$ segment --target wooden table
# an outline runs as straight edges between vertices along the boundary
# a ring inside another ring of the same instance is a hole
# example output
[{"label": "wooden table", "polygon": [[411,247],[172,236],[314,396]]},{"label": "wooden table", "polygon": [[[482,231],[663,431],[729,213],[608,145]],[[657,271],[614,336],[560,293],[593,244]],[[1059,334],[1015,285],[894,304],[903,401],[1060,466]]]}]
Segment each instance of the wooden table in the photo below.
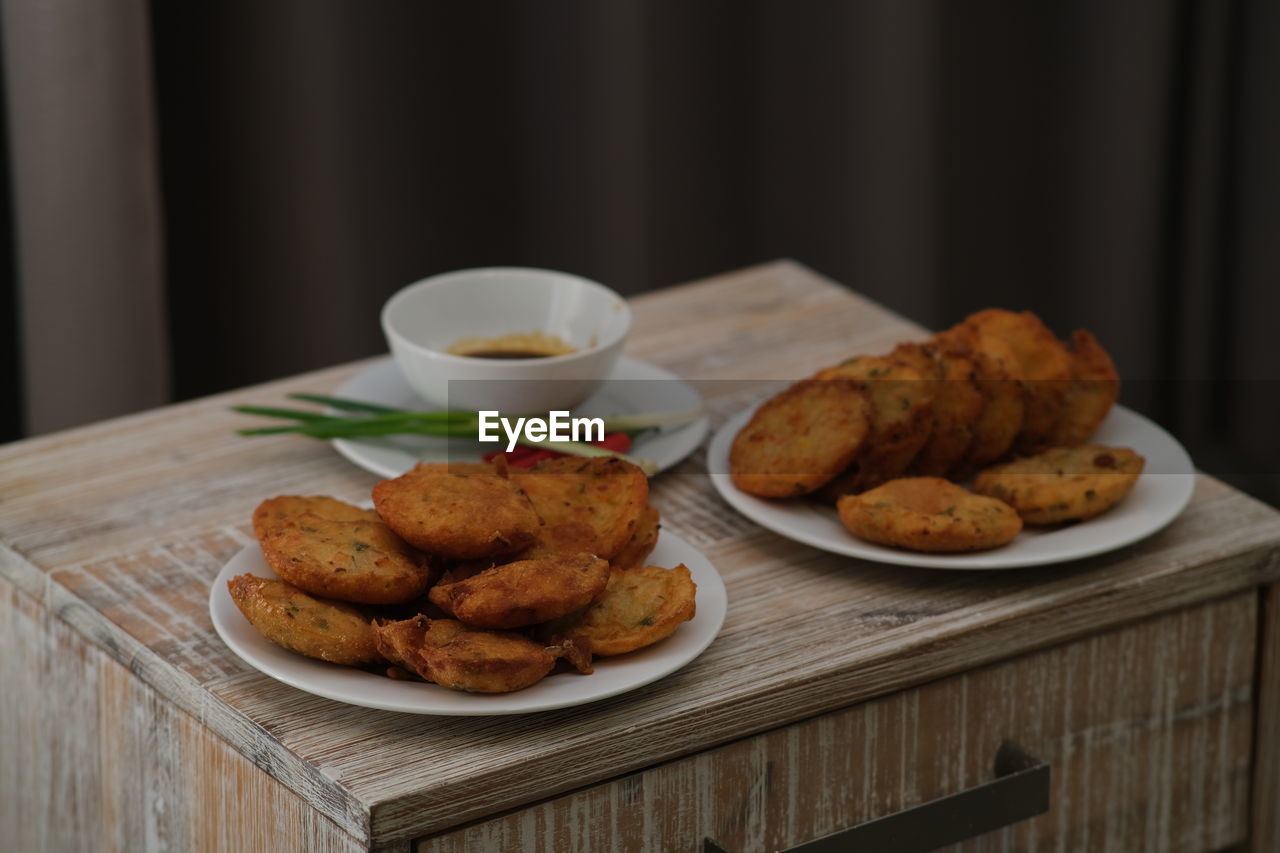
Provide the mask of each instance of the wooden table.
[{"label": "wooden table", "polygon": [[[435,718],[367,710],[300,693],[252,670],[219,642],[206,611],[209,584],[222,564],[248,542],[250,510],[265,496],[317,492],[359,501],[376,481],[320,443],[289,437],[245,440],[231,432],[248,421],[226,409],[232,402],[276,402],[289,390],[325,392],[365,365],[358,363],[0,447],[0,844],[9,849],[461,850],[466,849],[700,849],[707,836],[732,851],[781,848],[985,782],[1000,741],[1013,739],[1053,766],[1049,813],[982,836],[965,849],[1199,850],[1253,840],[1258,849],[1280,849],[1280,596],[1280,513],[1202,474],[1189,509],[1167,530],[1121,551],[1071,564],[1007,572],[938,572],[873,564],[815,551],[761,530],[726,508],[707,483],[701,453],[653,482],[666,526],[703,548],[727,583],[730,607],[723,633],[695,663],[654,685],[587,706],[513,718]],[[923,330],[793,263],[779,262],[636,298],[630,354],[701,380],[790,379],[859,351],[877,351]],[[744,404],[751,387],[734,381],[702,384],[718,420]]]}]

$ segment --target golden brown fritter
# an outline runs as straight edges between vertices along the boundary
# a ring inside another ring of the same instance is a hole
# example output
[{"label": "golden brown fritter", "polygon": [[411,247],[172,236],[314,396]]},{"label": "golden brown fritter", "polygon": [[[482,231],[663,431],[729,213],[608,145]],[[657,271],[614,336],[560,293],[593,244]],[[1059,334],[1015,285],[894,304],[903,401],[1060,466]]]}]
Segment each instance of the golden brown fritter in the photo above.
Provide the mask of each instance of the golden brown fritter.
[{"label": "golden brown fritter", "polygon": [[259,541],[267,535],[296,525],[297,517],[308,514],[332,521],[382,521],[374,510],[358,507],[328,496],[277,496],[263,501],[255,510],[253,516],[253,530]]},{"label": "golden brown fritter", "polygon": [[552,559],[570,555],[593,554],[599,550],[599,540],[594,530],[587,523],[569,522],[564,524],[542,525],[533,544],[518,553],[478,559],[453,561],[446,563],[437,585],[451,584],[474,576],[493,567],[517,561]]},{"label": "golden brown fritter", "polygon": [[600,539],[595,530],[588,524],[581,522],[567,522],[559,524],[546,524],[542,526],[533,545],[521,552],[516,558],[521,560],[538,559],[581,553],[596,554],[600,549]]},{"label": "golden brown fritter", "polygon": [[398,537],[375,513],[328,498],[282,496],[265,501],[254,513],[254,524],[265,561],[283,579],[305,591],[321,597],[370,604],[388,604],[406,601],[422,594],[435,578],[429,558]]},{"label": "golden brown fritter", "polygon": [[842,497],[837,504],[840,519],[847,529],[857,537],[879,544],[925,552],[958,552],[990,549],[1006,544],[1020,532],[1023,522],[1010,507],[1000,501],[976,495],[944,479],[935,477],[917,477],[893,480],[867,492]]},{"label": "golden brown fritter", "polygon": [[1049,444],[1060,447],[1077,446],[1088,440],[1106,418],[1119,394],[1119,376],[1109,355],[1092,333],[1082,329],[1074,332],[1069,350],[1072,364],[1072,379],[1067,388],[1061,413],[1049,438]]},{"label": "golden brown fritter", "polygon": [[957,346],[970,353],[975,369],[975,384],[983,400],[983,408],[973,424],[973,436],[964,456],[950,473],[952,477],[965,477],[974,471],[1003,457],[1009,452],[1021,431],[1025,416],[1026,394],[1016,357],[1011,347],[998,338],[980,339],[963,327],[956,327],[965,331],[959,335],[945,333],[939,336],[943,346]]},{"label": "golden brown fritter", "polygon": [[583,644],[596,656],[620,655],[653,644],[673,634],[681,623],[692,620],[696,611],[696,586],[687,567],[682,564],[671,569],[649,566],[615,570],[611,575],[605,592],[599,601],[583,612],[550,622],[537,632],[557,645],[567,642]]},{"label": "golden brown fritter", "polygon": [[246,619],[267,639],[285,648],[308,657],[349,666],[363,666],[381,661],[371,623],[359,610],[347,604],[316,598],[286,582],[244,574],[227,581],[229,594]]},{"label": "golden brown fritter", "polygon": [[811,496],[819,501],[834,506],[840,497],[857,492],[861,478],[859,468],[855,463],[816,491]]},{"label": "golden brown fritter", "polygon": [[516,552],[532,544],[541,525],[533,506],[516,483],[484,470],[459,470],[450,466],[421,464],[400,477],[377,483],[372,492],[377,513],[390,528],[411,544],[429,553],[457,559],[473,559]]},{"label": "golden brown fritter", "polygon": [[872,412],[871,402],[858,383],[849,379],[823,379],[798,382],[761,405],[733,441],[729,457],[730,471],[734,484],[744,492],[765,497],[789,497],[814,491],[843,471],[860,453],[869,434]]},{"label": "golden brown fritter", "polygon": [[819,372],[814,378],[821,380],[845,379],[855,381],[871,402],[870,431],[856,459],[856,474],[851,485],[851,491],[862,491],[898,476],[908,467],[929,439],[933,421],[931,383],[914,368],[886,357],[860,356]]},{"label": "golden brown fritter", "polygon": [[973,491],[1001,500],[1012,506],[1027,524],[1044,525],[1088,519],[1107,511],[1127,495],[1142,472],[1145,462],[1143,457],[1130,448],[1095,446],[1053,448],[1031,457],[1021,458],[983,470],[973,480]]},{"label": "golden brown fritter", "polygon": [[609,562],[589,554],[577,554],[543,559],[521,560],[496,566],[457,582],[435,585],[429,593],[430,600],[458,620],[473,626],[498,629],[517,628],[551,620],[586,607],[604,591],[610,572]]},{"label": "golden brown fritter", "polygon": [[946,348],[934,343],[903,343],[894,350],[891,357],[916,369],[928,380],[933,399],[932,405],[933,425],[928,438],[908,469],[914,474],[924,476],[944,476],[959,464],[973,439],[974,427],[984,408],[984,399],[976,384],[976,367],[967,349]]},{"label": "golden brown fritter", "polygon": [[643,564],[656,546],[660,530],[660,515],[658,509],[647,503],[631,538],[609,562],[615,568],[632,568]]},{"label": "golden brown fritter", "polygon": [[1037,316],[1030,312],[1016,313],[1001,309],[988,309],[972,314],[963,321],[980,339],[999,338],[1012,348],[1017,359],[1020,375],[1026,388],[1026,407],[1022,429],[1016,443],[1019,452],[1032,452],[1043,448],[1057,421],[1062,408],[1068,381],[1071,377],[1071,359],[1065,347]]},{"label": "golden brown fritter", "polygon": [[473,628],[451,619],[433,620],[423,615],[412,619],[374,625],[377,648],[388,661],[429,681],[454,689],[479,693],[506,693],[526,688],[544,678],[555,665],[557,654],[519,634]]},{"label": "golden brown fritter", "polygon": [[584,524],[590,527],[597,539],[595,554],[607,560],[613,557],[631,537],[647,501],[649,481],[642,470],[633,464],[615,457],[597,457],[587,458],[567,456],[543,461],[526,471],[511,470],[510,477],[527,495],[538,517],[547,525]]}]

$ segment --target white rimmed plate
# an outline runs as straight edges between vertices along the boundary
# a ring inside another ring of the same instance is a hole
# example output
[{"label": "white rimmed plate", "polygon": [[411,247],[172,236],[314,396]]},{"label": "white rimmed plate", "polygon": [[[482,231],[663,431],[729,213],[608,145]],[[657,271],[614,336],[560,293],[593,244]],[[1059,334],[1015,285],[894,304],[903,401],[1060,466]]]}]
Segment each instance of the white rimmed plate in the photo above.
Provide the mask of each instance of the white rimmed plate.
[{"label": "white rimmed plate", "polygon": [[783,536],[823,550],[884,563],[944,569],[1006,569],[1066,562],[1115,550],[1154,534],[1178,516],[1191,498],[1196,473],[1189,455],[1176,439],[1154,422],[1123,406],[1116,406],[1089,443],[1133,448],[1146,458],[1145,470],[1126,499],[1105,514],[1079,524],[1055,528],[1025,528],[1011,544],[988,551],[958,554],[933,554],[898,550],[857,539],[843,527],[833,507],[808,500],[768,500],[742,492],[733,485],[729,473],[728,456],[734,437],[752,415],[755,408],[740,412],[729,419],[714,436],[708,448],[708,466],[714,487],[729,504],[757,524]]},{"label": "white rimmed plate", "polygon": [[[658,366],[621,356],[610,376],[597,393],[574,410],[574,415],[587,417],[695,410],[702,405],[701,396],[693,386]],[[385,478],[398,477],[420,462],[478,461],[484,453],[500,446],[468,440],[410,436],[395,436],[385,438],[332,440],[332,445],[338,452],[359,467]],[[364,368],[332,392],[332,396],[361,400],[398,408],[423,410],[431,408],[410,388],[395,362],[389,357]],[[707,433],[708,420],[704,417],[683,426],[646,432],[637,436],[629,455],[653,461],[660,472],[678,463],[697,448]]]},{"label": "white rimmed plate", "polygon": [[560,671],[523,690],[505,694],[470,694],[420,682],[399,681],[356,669],[335,665],[297,655],[268,641],[245,619],[229,595],[226,581],[242,573],[275,578],[255,543],[245,547],[222,568],[210,590],[209,609],[216,632],[237,655],[259,671],[306,692],[350,704],[398,712],[459,716],[506,715],[548,710],[590,703],[629,691],[665,677],[692,661],[710,645],[722,626],[727,609],[726,589],[714,566],[692,545],[664,530],[648,563],[668,567],[684,562],[697,586],[695,617],[661,642],[625,655],[596,659],[592,675]]}]

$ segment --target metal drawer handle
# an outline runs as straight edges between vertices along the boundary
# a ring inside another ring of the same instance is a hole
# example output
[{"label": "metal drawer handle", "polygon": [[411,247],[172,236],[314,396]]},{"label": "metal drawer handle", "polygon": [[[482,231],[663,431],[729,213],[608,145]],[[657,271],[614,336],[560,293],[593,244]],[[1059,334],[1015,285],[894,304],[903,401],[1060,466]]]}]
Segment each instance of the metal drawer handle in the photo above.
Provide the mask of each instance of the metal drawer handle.
[{"label": "metal drawer handle", "polygon": [[[955,843],[1046,812],[1049,808],[1050,765],[1032,756],[1013,741],[1005,741],[999,746],[994,763],[995,779],[968,790],[950,795],[789,848],[781,853],[834,853],[855,850],[859,853],[922,853]],[[704,853],[729,853],[709,838],[704,840]]]}]

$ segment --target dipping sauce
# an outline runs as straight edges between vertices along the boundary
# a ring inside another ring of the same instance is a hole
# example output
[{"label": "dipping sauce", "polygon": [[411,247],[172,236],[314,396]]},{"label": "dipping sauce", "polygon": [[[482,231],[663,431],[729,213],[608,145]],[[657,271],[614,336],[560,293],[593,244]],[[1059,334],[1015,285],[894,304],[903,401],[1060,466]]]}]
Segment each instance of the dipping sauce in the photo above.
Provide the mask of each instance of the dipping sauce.
[{"label": "dipping sauce", "polygon": [[537,331],[528,333],[514,333],[492,338],[475,337],[459,339],[451,344],[445,351],[450,354],[479,358],[504,359],[527,359],[549,357],[570,354],[578,350],[557,336]]}]

